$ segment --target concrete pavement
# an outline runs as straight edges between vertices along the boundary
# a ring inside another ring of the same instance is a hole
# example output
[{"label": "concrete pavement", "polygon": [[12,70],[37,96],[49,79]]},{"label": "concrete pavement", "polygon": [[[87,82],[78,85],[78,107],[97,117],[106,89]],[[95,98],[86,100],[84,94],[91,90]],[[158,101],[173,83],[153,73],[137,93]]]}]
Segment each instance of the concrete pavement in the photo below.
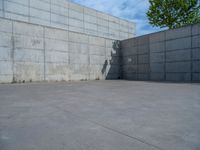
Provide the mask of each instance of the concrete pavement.
[{"label": "concrete pavement", "polygon": [[0,84],[0,150],[162,150],[200,150],[200,84],[185,84],[167,83],[145,82],[123,81],[86,81],[82,82],[50,83],[14,84]]}]

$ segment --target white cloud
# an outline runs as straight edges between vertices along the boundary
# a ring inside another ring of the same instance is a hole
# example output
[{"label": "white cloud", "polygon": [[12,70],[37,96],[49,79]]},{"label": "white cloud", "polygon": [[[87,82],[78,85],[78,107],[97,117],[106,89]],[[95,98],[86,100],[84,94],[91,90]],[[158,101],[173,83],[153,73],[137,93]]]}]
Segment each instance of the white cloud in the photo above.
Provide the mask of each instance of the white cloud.
[{"label": "white cloud", "polygon": [[137,27],[136,35],[141,35],[150,33],[161,30],[158,28],[153,28],[150,24],[149,26],[148,20],[146,16],[146,13],[149,7],[149,3],[148,0],[105,0],[71,0],[75,2],[91,8],[93,8],[100,11],[105,12],[112,15],[119,17],[135,22]]}]

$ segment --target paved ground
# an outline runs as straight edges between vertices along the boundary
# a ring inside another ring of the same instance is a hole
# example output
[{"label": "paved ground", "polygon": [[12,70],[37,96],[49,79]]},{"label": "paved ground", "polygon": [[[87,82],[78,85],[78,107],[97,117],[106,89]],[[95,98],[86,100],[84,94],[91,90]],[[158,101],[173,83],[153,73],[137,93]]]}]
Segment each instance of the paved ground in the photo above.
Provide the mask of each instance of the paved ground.
[{"label": "paved ground", "polygon": [[164,83],[142,82],[120,81],[92,81],[88,82],[62,83],[21,84],[9,85],[4,84],[0,85],[0,150],[162,150],[200,150],[200,84],[176,84]]}]

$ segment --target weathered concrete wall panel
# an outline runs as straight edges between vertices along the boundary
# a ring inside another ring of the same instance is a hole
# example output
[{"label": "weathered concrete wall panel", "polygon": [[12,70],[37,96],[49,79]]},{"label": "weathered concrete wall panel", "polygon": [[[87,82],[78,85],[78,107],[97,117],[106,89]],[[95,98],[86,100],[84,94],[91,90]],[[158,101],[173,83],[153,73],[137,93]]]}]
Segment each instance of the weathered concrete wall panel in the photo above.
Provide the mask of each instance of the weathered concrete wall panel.
[{"label": "weathered concrete wall panel", "polygon": [[113,46],[114,40],[75,32],[38,25],[31,24],[18,21],[13,21],[5,19],[0,19],[0,67],[0,82],[23,82],[48,80],[59,81],[66,80],[64,81],[77,80],[88,80],[103,79],[107,78],[112,79],[117,79],[120,75],[120,57],[119,50],[116,50]]},{"label": "weathered concrete wall panel", "polygon": [[192,80],[195,81],[200,81],[200,24],[196,24],[192,26],[192,50],[191,57],[193,61],[192,66],[191,64],[192,72]]},{"label": "weathered concrete wall panel", "polygon": [[[150,77],[149,73],[150,71],[150,66],[149,62],[150,60],[150,56],[149,51],[150,53],[149,40],[149,36],[142,36],[140,37],[123,41],[121,46],[122,48],[121,53],[122,51],[122,68],[123,76],[126,80],[126,77],[128,77],[128,79],[141,80],[148,80]],[[130,76],[132,75],[133,77]]]},{"label": "weathered concrete wall panel", "polygon": [[23,21],[36,24],[59,28],[82,33],[114,39],[118,40],[122,39],[126,39],[134,36],[135,32],[135,24],[131,22],[115,17],[109,15],[74,3],[66,0],[0,0],[0,16],[3,17],[15,20]]},{"label": "weathered concrete wall panel", "polygon": [[12,81],[13,77],[13,65],[12,61],[13,57],[12,40],[13,42],[12,35],[12,22],[8,21],[9,20],[0,19],[0,38],[0,82],[8,82]]},{"label": "weathered concrete wall panel", "polygon": [[17,22],[13,22],[13,32],[12,36],[14,40],[13,43],[12,47],[14,52],[13,65],[14,65],[13,70],[14,74],[13,78],[13,82],[32,81],[37,81],[44,80],[44,41],[43,36],[44,34],[43,27],[39,26],[36,26],[28,24]]},{"label": "weathered concrete wall panel", "polygon": [[195,24],[188,26],[172,30],[169,30],[131,39],[125,40],[121,42],[121,48],[123,59],[122,63],[123,76],[125,79],[138,80],[152,80],[183,81],[187,81],[185,82],[194,81],[200,81],[200,62],[200,31],[199,33],[200,28],[200,24]]}]

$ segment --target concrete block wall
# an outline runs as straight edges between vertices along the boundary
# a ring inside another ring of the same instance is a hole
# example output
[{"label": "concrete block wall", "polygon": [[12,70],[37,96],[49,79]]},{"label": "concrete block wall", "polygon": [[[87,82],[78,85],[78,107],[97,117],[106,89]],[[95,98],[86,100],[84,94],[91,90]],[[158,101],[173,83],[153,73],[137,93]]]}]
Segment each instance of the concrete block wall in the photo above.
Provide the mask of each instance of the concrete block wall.
[{"label": "concrete block wall", "polygon": [[115,40],[81,33],[34,24],[2,18],[0,18],[0,82],[22,82],[41,81],[45,80],[50,81],[55,81],[86,80],[96,80],[109,78],[110,79],[118,79],[120,75],[119,51],[112,46]]},{"label": "concrete block wall", "polygon": [[123,41],[122,42],[121,47],[122,57],[122,61],[123,65],[122,66],[123,74],[123,78],[127,79],[138,80],[148,80],[149,78],[149,37],[147,36],[142,36],[134,39],[130,39]]},{"label": "concrete block wall", "polygon": [[195,24],[180,28],[151,34],[122,41],[121,44],[121,49],[123,62],[122,66],[123,74],[124,79],[135,80],[142,80],[175,81],[181,81],[188,82],[192,81],[193,82],[200,81],[200,24]]},{"label": "concrete block wall", "polygon": [[173,80],[184,81],[188,81],[192,80],[192,55],[191,48],[192,50],[192,44],[191,46],[192,40],[192,33],[191,35],[192,26],[186,26],[188,27],[178,28],[180,29],[166,31],[166,56],[166,80]]},{"label": "concrete block wall", "polygon": [[149,37],[150,45],[149,43],[150,55],[150,72],[150,80],[165,80],[165,53],[165,32],[160,32],[158,33],[153,34]]},{"label": "concrete block wall", "polygon": [[59,28],[82,33],[108,38],[119,40],[130,38],[134,36],[135,32],[135,24],[131,22],[109,15],[90,8],[85,7],[66,0],[0,0],[0,16],[5,18],[22,21],[42,25]]}]

